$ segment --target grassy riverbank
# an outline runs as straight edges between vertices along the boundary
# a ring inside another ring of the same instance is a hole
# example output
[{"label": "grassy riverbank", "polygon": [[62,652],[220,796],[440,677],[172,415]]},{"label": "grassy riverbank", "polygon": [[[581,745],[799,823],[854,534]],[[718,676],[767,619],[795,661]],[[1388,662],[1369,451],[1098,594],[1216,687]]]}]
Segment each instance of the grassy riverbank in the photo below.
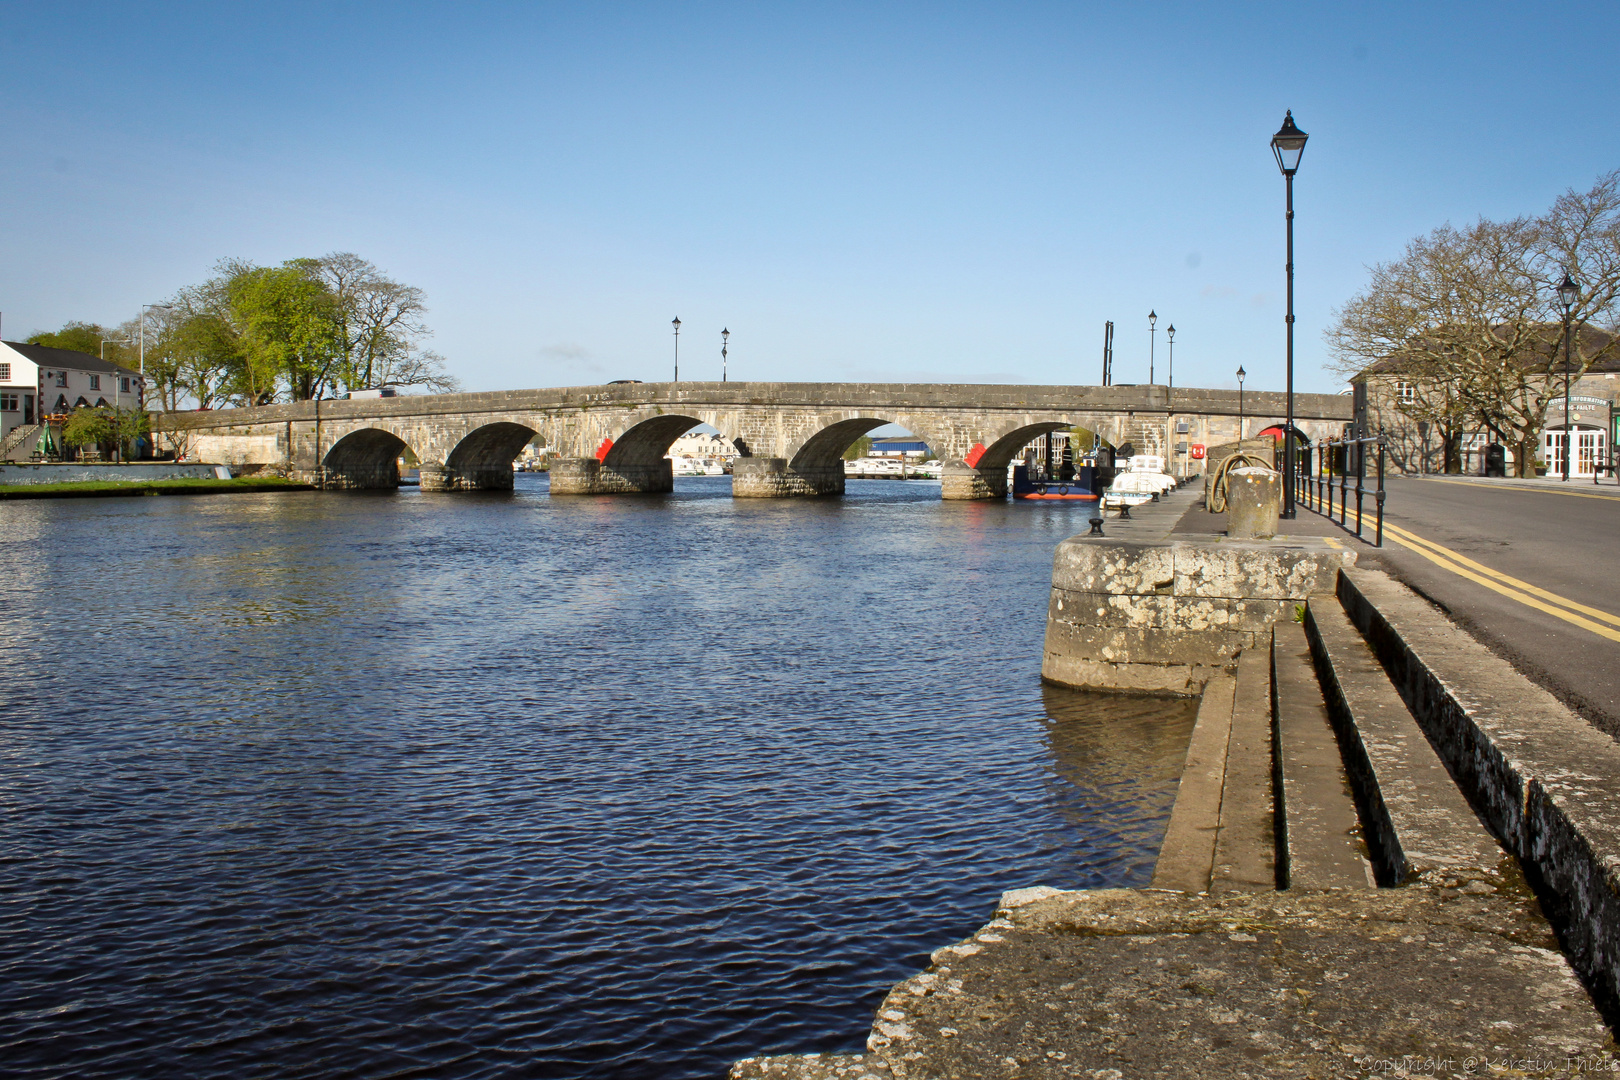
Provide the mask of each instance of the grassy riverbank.
[{"label": "grassy riverbank", "polygon": [[20,499],[205,494],[274,490],[312,490],[311,485],[271,476],[227,479],[207,478],[189,478],[143,481],[87,481],[55,483],[0,485],[0,500]]}]

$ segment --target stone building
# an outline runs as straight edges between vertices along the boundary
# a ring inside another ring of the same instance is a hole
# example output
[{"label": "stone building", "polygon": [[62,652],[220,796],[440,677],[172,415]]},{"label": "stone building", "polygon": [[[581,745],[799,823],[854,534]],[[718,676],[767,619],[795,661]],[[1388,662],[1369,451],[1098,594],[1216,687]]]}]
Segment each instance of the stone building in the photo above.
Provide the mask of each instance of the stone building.
[{"label": "stone building", "polygon": [[[1613,336],[1590,327],[1583,332],[1588,353],[1599,353],[1585,373],[1570,380],[1568,427],[1565,423],[1562,377],[1555,377],[1542,402],[1543,421],[1535,461],[1538,472],[1559,473],[1566,440],[1571,440],[1571,477],[1592,478],[1596,466],[1609,464],[1617,435],[1616,399],[1620,392],[1620,349],[1612,348]],[[1390,466],[1406,473],[1446,471],[1447,457],[1443,434],[1433,417],[1443,409],[1444,387],[1404,371],[1399,361],[1385,360],[1367,367],[1355,381],[1365,389],[1368,433],[1383,431],[1388,437]],[[1459,421],[1451,456],[1453,470],[1475,475],[1483,473],[1487,446],[1495,443],[1504,446],[1508,475],[1515,475],[1517,448],[1475,416],[1465,416]],[[1544,357],[1533,362],[1539,369],[1548,363]]]}]

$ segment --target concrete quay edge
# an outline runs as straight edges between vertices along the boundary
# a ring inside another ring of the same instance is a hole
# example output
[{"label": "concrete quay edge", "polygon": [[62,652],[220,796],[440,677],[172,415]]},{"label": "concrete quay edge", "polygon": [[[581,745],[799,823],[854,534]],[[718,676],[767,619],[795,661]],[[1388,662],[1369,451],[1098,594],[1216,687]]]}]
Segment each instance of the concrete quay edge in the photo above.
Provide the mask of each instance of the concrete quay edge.
[{"label": "concrete quay edge", "polygon": [[1375,1062],[1450,1059],[1453,1068],[1438,1075],[1490,1075],[1463,1069],[1463,1060],[1530,1060],[1547,1064],[1534,1075],[1571,1076],[1618,1067],[1617,1046],[1546,924],[1530,905],[1500,895],[1470,895],[1418,885],[1402,889],[1251,892],[1212,898],[1168,891],[1117,889],[1069,891],[1038,887],[1005,893],[994,918],[969,938],[934,951],[928,969],[895,985],[878,1008],[864,1054],[755,1056],[732,1066],[732,1080],[803,1080],[887,1076],[903,1080],[956,1077],[1015,1080],[1066,1076],[1258,1078],[1369,1075]]}]

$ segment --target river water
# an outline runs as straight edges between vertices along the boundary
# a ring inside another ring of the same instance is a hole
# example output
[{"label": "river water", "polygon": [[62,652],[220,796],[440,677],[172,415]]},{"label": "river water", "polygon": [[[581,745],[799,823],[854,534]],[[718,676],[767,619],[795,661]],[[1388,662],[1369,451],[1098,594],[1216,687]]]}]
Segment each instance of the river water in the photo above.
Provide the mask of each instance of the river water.
[{"label": "river water", "polygon": [[1041,687],[1037,672],[1053,548],[1089,517],[1089,506],[939,502],[937,483],[853,482],[842,500],[732,500],[727,477],[680,480],[673,496],[549,499],[543,477],[520,475],[513,495],[279,494],[0,503],[9,557],[0,590],[5,652],[0,720],[0,1073],[22,1077],[721,1077],[729,1061],[763,1051],[856,1050],[887,987],[989,918],[1004,888],[1145,884],[1168,814],[1193,718],[1185,703],[1091,696]]}]

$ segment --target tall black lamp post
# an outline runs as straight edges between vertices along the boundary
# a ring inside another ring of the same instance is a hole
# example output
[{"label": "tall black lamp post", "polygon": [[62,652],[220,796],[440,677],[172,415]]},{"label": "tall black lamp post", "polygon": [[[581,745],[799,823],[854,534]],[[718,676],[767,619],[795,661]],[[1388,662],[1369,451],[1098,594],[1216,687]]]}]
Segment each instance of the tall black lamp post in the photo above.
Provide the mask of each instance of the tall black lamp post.
[{"label": "tall black lamp post", "polygon": [[729,329],[722,329],[722,382],[727,382],[727,361],[728,349]]},{"label": "tall black lamp post", "polygon": [[1282,126],[1270,141],[1274,155],[1286,182],[1287,284],[1287,312],[1286,317],[1287,339],[1286,366],[1287,424],[1285,432],[1285,470],[1281,518],[1295,518],[1294,438],[1293,334],[1295,318],[1293,307],[1294,278],[1292,182],[1299,165],[1308,136],[1296,126],[1289,109]]},{"label": "tall black lamp post", "polygon": [[1154,373],[1154,354],[1156,343],[1156,312],[1151,310],[1149,315],[1150,329],[1150,386],[1155,382]]},{"label": "tall black lamp post", "polygon": [[1169,368],[1168,381],[1169,388],[1173,389],[1173,344],[1175,329],[1172,323],[1167,329],[1167,338],[1169,349],[1169,355],[1168,364]]},{"label": "tall black lamp post", "polygon": [[677,316],[672,321],[674,336],[674,382],[678,383],[678,340],[681,322]]},{"label": "tall black lamp post", "polygon": [[1580,295],[1580,285],[1566,272],[1563,280],[1556,288],[1563,310],[1564,360],[1565,383],[1564,404],[1564,435],[1562,461],[1562,480],[1568,482],[1571,471],[1571,453],[1574,434],[1570,420],[1571,368],[1570,352],[1571,322],[1571,312]]},{"label": "tall black lamp post", "polygon": [[1240,425],[1239,442],[1241,451],[1241,443],[1245,437],[1244,424],[1244,401],[1243,392],[1244,382],[1246,375],[1245,369],[1241,366],[1237,369],[1236,376],[1239,383],[1240,397]]}]

